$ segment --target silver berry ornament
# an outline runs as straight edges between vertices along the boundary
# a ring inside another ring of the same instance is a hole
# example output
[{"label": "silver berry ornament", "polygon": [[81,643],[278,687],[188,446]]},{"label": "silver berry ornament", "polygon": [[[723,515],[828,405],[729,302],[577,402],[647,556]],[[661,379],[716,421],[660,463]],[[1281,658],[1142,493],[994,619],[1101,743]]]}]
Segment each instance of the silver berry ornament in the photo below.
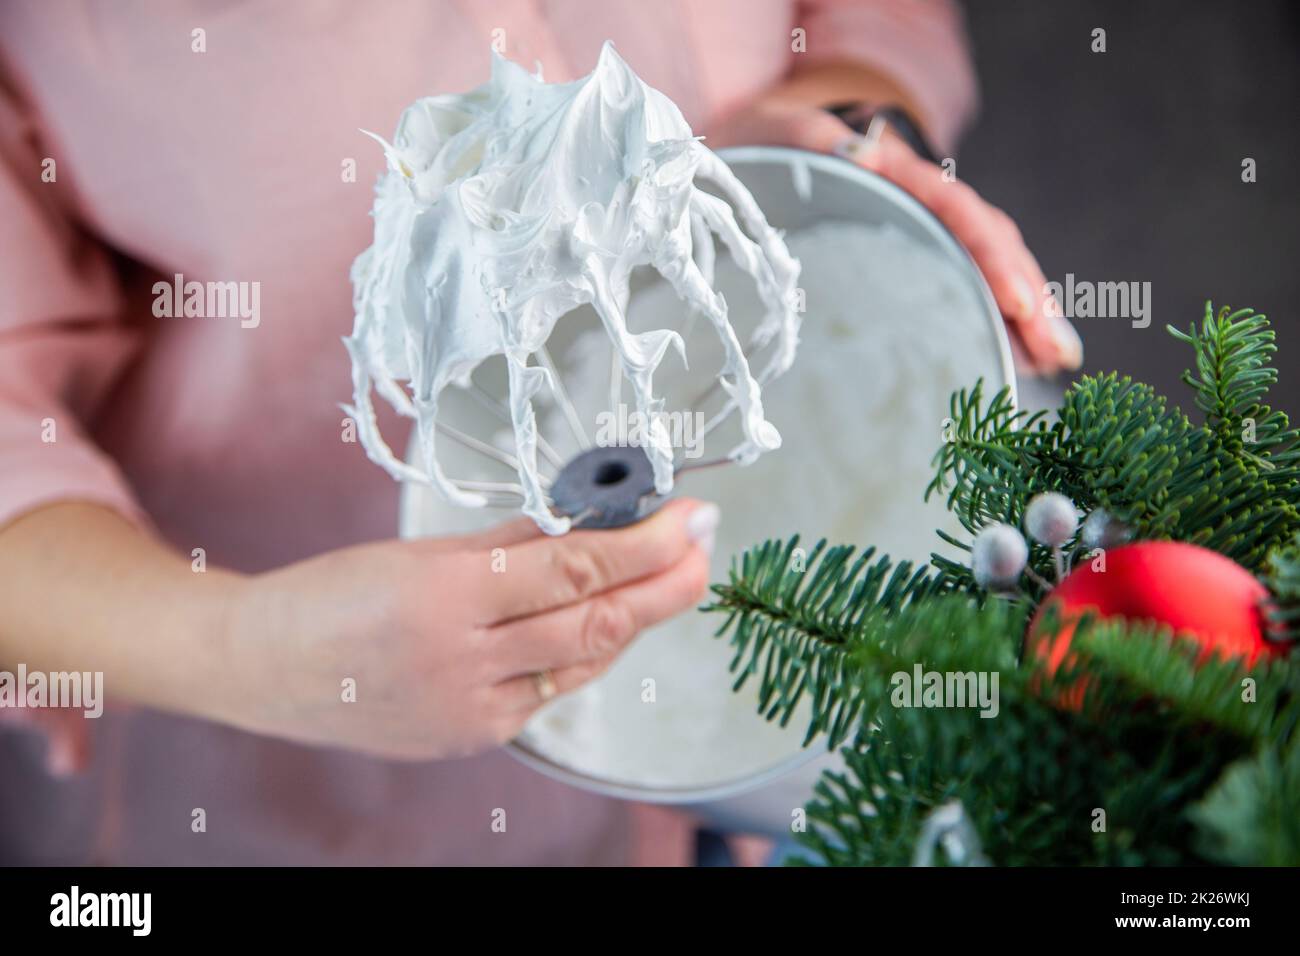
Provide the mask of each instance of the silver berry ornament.
[{"label": "silver berry ornament", "polygon": [[1095,508],[1083,521],[1080,532],[1080,542],[1086,550],[1114,548],[1128,541],[1132,534],[1131,529],[1123,523],[1116,520],[1102,508]]},{"label": "silver berry ornament", "polygon": [[1030,537],[1042,544],[1056,548],[1062,546],[1073,537],[1078,527],[1077,511],[1072,501],[1064,495],[1052,491],[1036,495],[1028,504],[1024,514],[1025,528]]},{"label": "silver berry ornament", "polygon": [[1024,538],[1016,529],[1005,524],[995,523],[985,527],[977,534],[972,547],[971,568],[977,583],[982,587],[998,587],[1014,585],[1027,564],[1028,548]]}]

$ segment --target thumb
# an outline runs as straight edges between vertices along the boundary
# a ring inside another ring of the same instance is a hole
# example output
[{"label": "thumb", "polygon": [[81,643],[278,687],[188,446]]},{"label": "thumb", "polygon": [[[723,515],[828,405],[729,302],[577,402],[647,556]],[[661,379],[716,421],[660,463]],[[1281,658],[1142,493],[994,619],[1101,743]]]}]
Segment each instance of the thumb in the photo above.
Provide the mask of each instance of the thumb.
[{"label": "thumb", "polygon": [[825,111],[805,105],[785,105],[769,103],[737,115],[722,123],[719,128],[706,137],[706,144],[713,148],[731,145],[767,145],[790,146],[823,153],[844,153],[861,137],[838,118]]}]

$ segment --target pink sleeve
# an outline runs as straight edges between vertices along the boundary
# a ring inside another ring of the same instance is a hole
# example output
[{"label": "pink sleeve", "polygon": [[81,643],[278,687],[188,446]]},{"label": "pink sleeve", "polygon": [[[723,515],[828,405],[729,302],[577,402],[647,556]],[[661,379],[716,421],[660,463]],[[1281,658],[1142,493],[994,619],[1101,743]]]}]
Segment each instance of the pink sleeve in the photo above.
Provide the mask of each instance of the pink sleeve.
[{"label": "pink sleeve", "polygon": [[952,0],[800,0],[795,25],[805,28],[809,62],[847,60],[865,64],[887,75],[910,94],[941,155],[951,155],[962,131],[974,116],[978,100],[976,79],[960,9]]},{"label": "pink sleeve", "polygon": [[42,504],[71,498],[109,505],[137,523],[147,524],[118,468],[88,437],[84,422],[91,420],[138,344],[135,336],[117,321],[121,297],[108,253],[77,228],[73,217],[69,171],[58,165],[50,167],[35,124],[5,85],[0,85],[0,286],[0,526]]}]

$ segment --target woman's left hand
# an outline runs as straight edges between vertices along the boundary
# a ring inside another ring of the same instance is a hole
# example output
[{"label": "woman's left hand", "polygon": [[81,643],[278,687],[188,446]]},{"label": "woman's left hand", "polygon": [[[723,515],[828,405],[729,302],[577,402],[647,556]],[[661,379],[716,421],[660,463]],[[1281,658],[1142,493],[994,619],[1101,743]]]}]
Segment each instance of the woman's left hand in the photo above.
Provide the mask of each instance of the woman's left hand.
[{"label": "woman's left hand", "polygon": [[945,174],[942,168],[919,157],[902,138],[888,129],[873,146],[831,113],[803,104],[770,99],[758,101],[710,131],[705,141],[713,148],[736,144],[784,145],[841,155],[895,183],[924,204],[967,249],[982,272],[1007,323],[1018,368],[1031,373],[1045,374],[1077,369],[1082,363],[1082,344],[1076,331],[1062,315],[1059,305],[1047,291],[1044,274],[1010,215],[984,200],[970,185]]}]

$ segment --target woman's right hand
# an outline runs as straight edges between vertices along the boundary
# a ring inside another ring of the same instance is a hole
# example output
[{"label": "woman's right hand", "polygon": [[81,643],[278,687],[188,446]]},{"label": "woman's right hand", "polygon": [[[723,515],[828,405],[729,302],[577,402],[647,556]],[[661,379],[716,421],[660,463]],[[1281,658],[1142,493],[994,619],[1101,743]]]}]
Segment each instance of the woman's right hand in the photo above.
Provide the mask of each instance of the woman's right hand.
[{"label": "woman's right hand", "polygon": [[348,548],[244,580],[235,588],[223,628],[223,643],[240,673],[227,675],[225,695],[232,697],[216,716],[248,729],[305,742],[336,745],[387,757],[421,759],[463,756],[511,740],[543,702],[541,672],[550,672],[560,693],[571,691],[602,673],[638,632],[697,604],[707,588],[709,555],[719,515],[716,505],[677,499],[648,520],[626,528],[546,537],[526,518],[474,536],[371,544]]}]

